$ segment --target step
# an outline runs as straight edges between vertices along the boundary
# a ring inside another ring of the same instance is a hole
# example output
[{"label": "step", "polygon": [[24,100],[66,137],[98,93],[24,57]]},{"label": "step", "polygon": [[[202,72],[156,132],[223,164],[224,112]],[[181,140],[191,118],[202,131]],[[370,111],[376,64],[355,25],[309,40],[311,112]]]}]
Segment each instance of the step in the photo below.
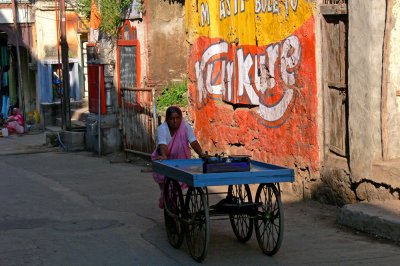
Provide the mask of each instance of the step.
[{"label": "step", "polygon": [[400,200],[389,200],[385,201],[362,202],[353,204],[349,204],[342,207],[339,215],[337,221],[340,224],[354,229],[397,242],[400,242]]}]

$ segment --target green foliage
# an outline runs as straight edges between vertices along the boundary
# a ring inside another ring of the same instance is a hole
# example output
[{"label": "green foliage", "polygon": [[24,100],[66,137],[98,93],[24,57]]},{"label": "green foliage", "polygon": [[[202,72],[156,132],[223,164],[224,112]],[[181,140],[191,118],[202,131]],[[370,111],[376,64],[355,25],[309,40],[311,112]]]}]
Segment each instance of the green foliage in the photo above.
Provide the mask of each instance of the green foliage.
[{"label": "green foliage", "polygon": [[76,0],[75,4],[75,8],[77,12],[83,16],[88,19],[90,18],[91,6],[91,1],[93,0]]},{"label": "green foliage", "polygon": [[117,36],[119,27],[123,26],[122,25],[122,20],[121,16],[126,9],[132,2],[132,0],[101,0],[100,15],[102,19],[102,24],[101,22],[100,28],[103,32],[110,36]]},{"label": "green foliage", "polygon": [[[95,0],[96,5],[101,17],[102,21],[100,26],[100,30],[109,36],[116,37],[119,29],[122,25],[123,19],[123,15],[126,10],[132,2],[132,0]],[[76,11],[84,16],[89,19],[90,18],[91,4],[92,0],[76,0]],[[140,0],[139,3],[138,8],[142,9],[144,5],[142,0]]]},{"label": "green foliage", "polygon": [[184,107],[188,105],[187,85],[187,81],[186,80],[182,82],[174,82],[164,87],[161,93],[157,98],[157,108],[159,112],[164,110],[170,106],[172,105],[176,105],[182,107]]}]

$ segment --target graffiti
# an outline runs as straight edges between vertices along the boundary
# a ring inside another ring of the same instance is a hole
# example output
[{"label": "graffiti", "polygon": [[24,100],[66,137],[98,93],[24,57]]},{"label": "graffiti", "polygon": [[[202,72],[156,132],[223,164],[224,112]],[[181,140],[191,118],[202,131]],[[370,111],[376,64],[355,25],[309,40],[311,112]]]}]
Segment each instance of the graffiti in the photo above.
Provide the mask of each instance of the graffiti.
[{"label": "graffiti", "polygon": [[[265,13],[280,14],[281,12],[280,10],[281,8],[279,4],[281,2],[278,0],[256,0],[254,10],[256,14]],[[218,4],[219,12],[219,20],[221,21],[226,18],[231,16],[232,5],[230,0],[219,0],[219,6]],[[204,2],[200,4],[200,23],[201,27],[210,26],[210,15],[209,6],[208,2]],[[245,10],[245,4],[246,0],[233,0],[233,14],[238,15],[239,11],[244,14]],[[285,11],[287,17],[291,8],[295,12],[298,6],[298,0],[284,0],[283,4]]]},{"label": "graffiti", "polygon": [[261,12],[264,13],[268,12],[271,13],[275,14],[279,14],[279,4],[278,0],[256,0],[255,7],[255,13],[258,14]]},{"label": "graffiti", "polygon": [[[276,14],[280,14],[279,1],[280,0],[256,0],[255,3],[255,13],[257,14],[269,12],[268,13]],[[284,5],[286,16],[288,16],[290,8],[295,11],[297,10],[298,4],[298,0],[284,0]],[[290,7],[289,6],[290,3]]]},{"label": "graffiti", "polygon": [[[231,5],[230,0],[220,0],[219,10],[220,12],[220,20],[222,20],[222,19],[230,16],[231,14]],[[241,13],[245,11],[245,0],[239,0],[234,0],[234,15],[237,15],[239,10],[239,1],[240,1],[240,11]]]},{"label": "graffiti", "polygon": [[201,17],[200,21],[200,25],[203,27],[204,27],[206,23],[209,27],[210,23],[210,15],[208,3],[207,2],[205,3],[201,3],[201,8],[200,17]]},{"label": "graffiti", "polygon": [[237,49],[233,55],[229,56],[229,50],[234,48],[229,46],[227,42],[223,41],[209,45],[203,52],[200,60],[195,62],[194,66],[197,83],[197,100],[200,105],[208,97],[215,95],[221,95],[225,101],[233,102],[235,95],[239,99],[237,103],[256,105],[258,106],[258,115],[263,119],[269,122],[274,122],[282,120],[287,114],[295,99],[295,89],[299,83],[298,73],[301,63],[302,46],[297,36],[292,35],[281,42],[268,45],[267,47],[241,47]]},{"label": "graffiti", "polygon": [[224,0],[220,0],[220,15],[219,17],[221,21],[222,19],[227,17],[227,16],[229,17],[231,13],[230,10],[231,10],[230,1],[226,1],[226,3]]},{"label": "graffiti", "polygon": [[[203,54],[200,62],[196,62],[195,67],[195,71],[197,80],[198,94],[198,100],[201,102],[207,96],[207,92],[211,94],[220,94],[224,88],[223,83],[216,85],[212,85],[211,79],[211,75],[213,71],[218,71],[214,67],[214,65],[210,59],[218,55],[225,55],[228,51],[228,43],[224,42],[213,44],[206,49]],[[207,66],[207,71],[206,86],[204,86],[203,72]],[[225,66],[225,58],[222,58]],[[227,71],[228,73],[232,71]],[[225,71],[221,72],[225,73]]]},{"label": "graffiti", "polygon": [[266,64],[265,59],[266,55],[260,55],[259,62],[260,70],[258,68],[258,64],[255,65],[255,69],[256,73],[260,72],[260,75],[255,75],[255,83],[257,87],[257,90],[261,91],[261,93],[265,93],[266,90],[275,87],[276,83],[274,76],[275,70],[275,62],[277,61],[279,54],[279,50],[280,46],[278,44],[269,45],[266,49],[266,53],[268,56],[268,64]]}]

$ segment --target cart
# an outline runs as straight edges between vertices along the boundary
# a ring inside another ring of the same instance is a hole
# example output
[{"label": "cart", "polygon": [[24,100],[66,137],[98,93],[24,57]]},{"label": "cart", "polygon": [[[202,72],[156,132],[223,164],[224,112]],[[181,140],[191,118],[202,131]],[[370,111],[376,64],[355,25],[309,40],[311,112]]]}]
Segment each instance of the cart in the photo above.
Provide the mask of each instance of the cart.
[{"label": "cart", "polygon": [[[164,217],[168,241],[175,248],[179,248],[182,244],[185,237],[188,249],[193,259],[199,262],[203,261],[207,255],[210,236],[210,217],[225,215],[229,219],[234,233],[238,240],[244,243],[250,239],[254,229],[259,247],[267,255],[271,256],[278,252],[283,238],[284,224],[284,216],[280,193],[279,182],[294,182],[294,170],[271,164],[250,160],[250,171],[241,172],[203,173],[203,159],[181,159],[174,160],[153,161],[152,166],[154,171],[165,176],[164,185]],[[210,205],[208,189],[209,186],[228,186],[226,198],[214,205]],[[249,184],[259,184],[254,200],[253,199]],[[186,183],[188,187],[184,195],[180,183]]]}]

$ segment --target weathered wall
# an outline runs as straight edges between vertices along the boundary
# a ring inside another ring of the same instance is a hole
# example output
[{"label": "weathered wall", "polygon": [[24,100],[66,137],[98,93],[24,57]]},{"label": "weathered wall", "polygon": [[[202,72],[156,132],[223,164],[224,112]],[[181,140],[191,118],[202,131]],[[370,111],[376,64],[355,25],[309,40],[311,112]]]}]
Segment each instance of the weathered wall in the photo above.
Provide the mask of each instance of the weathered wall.
[{"label": "weathered wall", "polygon": [[389,66],[388,87],[388,94],[387,109],[389,110],[388,115],[388,159],[396,158],[400,158],[400,96],[396,96],[396,92],[400,92],[400,59],[399,61],[400,55],[400,1],[393,1],[392,19],[393,27],[391,30]]},{"label": "weathered wall", "polygon": [[146,79],[146,84],[150,86],[162,86],[174,80],[179,80],[183,79],[186,73],[187,59],[187,48],[185,44],[185,39],[184,8],[181,4],[171,1],[150,0],[146,2],[146,14],[144,19],[146,26],[146,31],[147,37],[146,46],[148,61]]},{"label": "weathered wall", "polygon": [[[37,43],[37,59],[42,60],[46,58],[58,58],[57,47],[56,16],[54,10],[43,10],[37,9],[35,13],[36,28],[37,36],[36,35]],[[73,12],[67,12],[67,21],[66,25],[67,29],[67,39],[69,50],[69,58],[78,58],[78,43],[76,23],[76,14]]]},{"label": "weathered wall", "polygon": [[372,165],[373,161],[381,159],[381,153],[382,149],[381,142],[381,90],[383,38],[385,22],[385,1],[350,0],[348,4],[349,16],[349,46],[348,50],[349,60],[349,77],[348,81],[349,105],[350,165],[353,182],[357,182],[363,179],[371,179]]},{"label": "weathered wall", "polygon": [[224,152],[234,154],[249,154],[255,159],[297,168],[296,182],[307,184],[319,176],[318,109],[316,67],[314,1],[299,0],[279,1],[246,1],[236,0],[226,1],[186,0],[187,39],[190,44],[190,57],[188,66],[190,99],[193,103],[191,113],[195,122],[195,131],[204,149],[214,152]]}]

